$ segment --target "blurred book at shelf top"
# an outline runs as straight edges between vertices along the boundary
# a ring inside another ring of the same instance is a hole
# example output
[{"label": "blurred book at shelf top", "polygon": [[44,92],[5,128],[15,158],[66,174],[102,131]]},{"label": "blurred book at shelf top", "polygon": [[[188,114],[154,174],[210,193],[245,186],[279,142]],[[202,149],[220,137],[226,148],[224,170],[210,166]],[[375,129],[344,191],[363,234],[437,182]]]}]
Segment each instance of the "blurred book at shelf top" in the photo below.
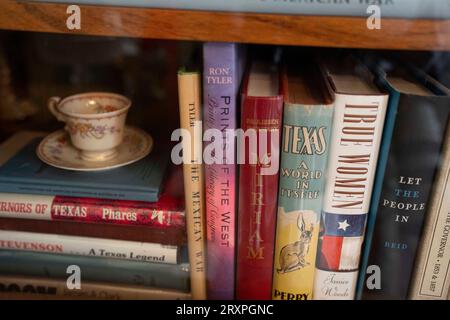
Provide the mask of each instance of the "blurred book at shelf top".
[{"label": "blurred book at shelf top", "polygon": [[[349,16],[366,17],[371,15],[374,9],[368,9],[371,5],[375,5],[380,8],[382,17],[408,18],[421,18],[444,19],[450,17],[450,0],[382,0],[378,1],[364,0],[344,0],[326,1],[314,0],[310,1],[298,0],[287,1],[275,0],[157,0],[153,1],[143,0],[79,0],[77,4],[105,5],[118,6],[129,6],[153,8],[174,9],[203,10],[234,12],[247,12],[281,14],[312,15],[339,16]],[[37,2],[49,2],[73,4],[72,0],[33,0]]]}]

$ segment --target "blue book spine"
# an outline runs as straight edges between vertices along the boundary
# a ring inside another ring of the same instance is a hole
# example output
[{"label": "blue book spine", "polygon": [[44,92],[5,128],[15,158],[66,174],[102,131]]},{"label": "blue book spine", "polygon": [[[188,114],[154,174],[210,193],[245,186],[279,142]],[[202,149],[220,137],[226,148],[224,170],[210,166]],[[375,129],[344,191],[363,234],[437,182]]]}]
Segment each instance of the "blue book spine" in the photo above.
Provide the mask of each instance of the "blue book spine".
[{"label": "blue book spine", "polygon": [[[248,12],[278,14],[303,15],[346,16],[367,17],[372,14],[367,12],[369,7],[374,4],[381,8],[381,17],[392,18],[407,18],[411,19],[415,18],[446,19],[450,18],[450,0],[393,0],[389,1],[355,0],[329,1],[311,0],[307,1],[299,0],[292,0],[288,1],[284,0],[78,0],[77,4],[87,4],[157,8],[200,10],[220,11],[231,12]],[[37,2],[51,2],[68,3],[73,4],[74,0],[33,0]]]},{"label": "blue book spine", "polygon": [[400,96],[398,92],[391,92],[388,105],[380,150],[376,171],[375,180],[373,188],[371,202],[367,224],[365,239],[361,262],[360,271],[358,278],[356,297],[357,299],[361,299],[363,290],[365,283],[367,264],[376,217],[375,212],[376,212],[381,195],[381,191],[385,172],[389,155],[390,144],[393,134],[398,107],[398,102]]},{"label": "blue book spine", "polygon": [[89,281],[119,283],[180,290],[187,292],[190,286],[189,277],[189,263],[184,263],[173,265],[165,265],[154,263],[148,263],[91,257],[83,257],[42,253],[26,252],[10,250],[0,250],[0,274],[17,274],[40,277],[60,278],[67,279],[67,267],[71,265],[76,265],[80,267],[82,279]]},{"label": "blue book spine", "polygon": [[[417,248],[436,170],[439,165],[440,153],[450,111],[448,93],[440,92],[435,86],[432,90],[431,79],[428,88],[437,95],[415,95],[398,92],[387,80],[382,78],[381,83],[391,94],[386,127],[384,133],[381,152],[370,210],[363,257],[357,292],[357,297],[361,299],[393,299],[398,300],[407,298]],[[376,285],[375,277],[370,277],[379,269],[379,286]],[[368,270],[368,266],[374,267]]]},{"label": "blue book spine", "polygon": [[157,193],[151,192],[145,192],[111,189],[112,190],[97,188],[78,187],[75,185],[69,185],[61,186],[50,184],[39,184],[18,180],[4,180],[0,178],[0,192],[5,193],[31,194],[46,195],[53,195],[77,197],[99,198],[108,199],[124,200],[137,201],[156,202],[159,196]]},{"label": "blue book spine", "polygon": [[[64,196],[98,198],[154,202],[158,200],[169,156],[168,150],[165,146],[153,151],[146,157],[135,163],[123,167],[95,172],[78,172],[60,169],[44,164],[36,155],[36,149],[41,139],[37,138],[27,142],[24,146],[0,167],[0,192],[8,192],[28,194],[59,195]],[[21,143],[24,141],[16,141],[14,136],[11,141]]]},{"label": "blue book spine", "polygon": [[[285,101],[284,113],[279,186],[277,221],[277,229],[275,247],[273,279],[273,299],[279,300],[298,299],[311,300],[313,292],[315,265],[320,223],[320,213],[322,208],[323,196],[326,174],[325,174],[331,130],[333,110],[333,104],[323,105],[312,105],[292,104]],[[311,136],[319,137],[311,145],[311,149],[306,151],[299,150],[303,145],[298,142],[307,140],[301,134],[306,129]],[[297,251],[290,251],[300,255],[298,259],[289,259],[290,250],[300,244]],[[302,137],[298,141],[295,137]]]}]

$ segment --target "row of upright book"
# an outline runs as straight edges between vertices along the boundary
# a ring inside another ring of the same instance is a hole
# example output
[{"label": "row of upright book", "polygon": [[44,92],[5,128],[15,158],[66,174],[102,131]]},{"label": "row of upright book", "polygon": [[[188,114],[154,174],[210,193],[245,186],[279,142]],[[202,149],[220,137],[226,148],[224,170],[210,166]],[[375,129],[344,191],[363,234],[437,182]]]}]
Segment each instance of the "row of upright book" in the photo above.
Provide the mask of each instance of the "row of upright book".
[{"label": "row of upright book", "polygon": [[[203,68],[181,69],[178,74],[180,129],[172,134],[173,146],[167,141],[157,140],[150,155],[129,166],[98,172],[74,172],[51,167],[41,162],[34,152],[43,134],[34,132],[20,132],[0,146],[0,298],[11,298],[191,299],[270,299],[293,300],[328,299],[446,299],[449,292],[450,249],[447,242],[450,225],[450,131],[448,127],[450,108],[450,91],[418,69],[374,55],[335,54],[255,47],[250,55],[245,46],[231,43],[204,43],[203,48]],[[73,277],[78,271],[82,278]]]},{"label": "row of upright book", "polygon": [[[449,289],[448,270],[450,250],[447,244],[450,203],[449,162],[450,132],[447,128],[450,110],[450,91],[419,69],[372,55],[299,55],[277,52],[269,58],[256,54],[246,56],[245,49],[238,44],[206,43],[203,47],[203,73],[179,71],[180,106],[182,129],[204,132],[185,144],[185,184],[204,194],[203,222],[206,241],[198,249],[206,253],[206,268],[198,278],[208,299],[274,299],[289,300],[330,299],[446,299]],[[204,176],[194,179],[189,173],[194,163],[196,173],[201,172],[202,160]],[[187,210],[187,224],[193,223]],[[186,204],[193,200],[187,192]],[[203,129],[195,129],[201,121]],[[203,104],[200,98],[203,89]]]}]

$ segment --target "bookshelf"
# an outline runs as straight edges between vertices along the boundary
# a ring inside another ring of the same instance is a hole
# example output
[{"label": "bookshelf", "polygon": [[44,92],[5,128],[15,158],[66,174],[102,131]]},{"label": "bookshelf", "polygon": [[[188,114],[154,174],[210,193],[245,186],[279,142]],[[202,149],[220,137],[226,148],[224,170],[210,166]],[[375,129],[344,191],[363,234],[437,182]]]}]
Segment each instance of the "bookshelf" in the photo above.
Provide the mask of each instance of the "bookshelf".
[{"label": "bookshelf", "polygon": [[[102,91],[104,87],[111,91],[121,88],[125,94],[130,95],[136,108],[132,119],[128,123],[152,132],[156,141],[167,142],[168,133],[179,126],[178,93],[176,71],[187,59],[196,60],[204,42],[225,42],[295,47],[320,48],[366,49],[400,51],[421,63],[425,60],[444,63],[431,65],[434,71],[448,72],[450,64],[450,19],[404,19],[382,18],[382,30],[368,30],[365,17],[313,16],[180,10],[90,5],[80,5],[82,16],[81,30],[69,30],[66,26],[68,4],[22,0],[0,0],[0,92],[3,86],[18,102],[23,98],[34,103],[38,111],[31,116],[35,122],[27,122],[22,119],[5,120],[0,117],[0,141],[24,129],[52,130],[63,126],[50,117],[45,100],[54,95],[66,96],[82,91]],[[26,232],[39,231],[33,221],[29,219]],[[163,239],[166,233],[161,233],[158,244],[172,238]],[[186,244],[184,232],[179,243]],[[19,230],[17,221],[10,229]],[[433,124],[437,126],[439,122],[433,118]],[[71,233],[60,228],[60,233]],[[135,241],[141,241],[137,233]],[[443,79],[450,81],[450,76]]]},{"label": "bookshelf", "polygon": [[305,16],[193,11],[80,5],[83,18],[81,30],[68,30],[65,25],[67,4],[38,3],[23,1],[2,0],[0,4],[0,29],[41,32],[109,36],[117,36],[158,39],[237,42],[281,45],[350,48],[413,50],[450,50],[450,20],[435,20],[419,19],[415,20],[397,19],[382,19],[382,30],[367,30],[366,18],[312,16]]}]

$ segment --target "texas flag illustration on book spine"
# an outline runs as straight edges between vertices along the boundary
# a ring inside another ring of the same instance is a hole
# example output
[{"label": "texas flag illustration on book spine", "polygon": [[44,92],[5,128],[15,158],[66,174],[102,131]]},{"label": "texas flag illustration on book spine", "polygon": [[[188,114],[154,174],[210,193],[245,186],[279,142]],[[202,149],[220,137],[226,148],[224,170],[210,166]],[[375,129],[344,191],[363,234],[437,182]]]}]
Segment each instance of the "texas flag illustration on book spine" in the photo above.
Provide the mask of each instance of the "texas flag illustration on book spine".
[{"label": "texas flag illustration on book spine", "polygon": [[318,269],[330,271],[351,271],[358,270],[361,246],[364,238],[364,233],[366,218],[367,214],[337,214],[322,212],[322,219],[321,228],[319,236],[319,249],[316,264]]}]

